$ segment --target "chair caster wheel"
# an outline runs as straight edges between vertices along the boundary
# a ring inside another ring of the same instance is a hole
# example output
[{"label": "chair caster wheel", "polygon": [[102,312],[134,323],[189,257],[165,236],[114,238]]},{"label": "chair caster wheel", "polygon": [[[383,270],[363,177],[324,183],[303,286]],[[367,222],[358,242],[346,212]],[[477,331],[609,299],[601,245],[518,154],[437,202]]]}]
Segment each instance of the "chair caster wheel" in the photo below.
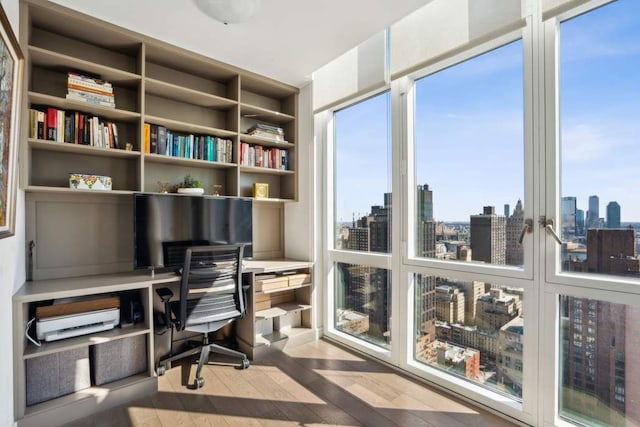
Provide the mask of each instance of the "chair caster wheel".
[{"label": "chair caster wheel", "polygon": [[163,376],[166,372],[166,367],[163,365],[159,365],[157,368],[157,375],[159,376]]},{"label": "chair caster wheel", "polygon": [[247,359],[243,359],[241,363],[240,369],[245,369],[249,368],[250,364],[250,361]]},{"label": "chair caster wheel", "polygon": [[196,389],[204,386],[204,382],[205,382],[203,377],[200,377],[195,379],[195,383],[194,384]]}]

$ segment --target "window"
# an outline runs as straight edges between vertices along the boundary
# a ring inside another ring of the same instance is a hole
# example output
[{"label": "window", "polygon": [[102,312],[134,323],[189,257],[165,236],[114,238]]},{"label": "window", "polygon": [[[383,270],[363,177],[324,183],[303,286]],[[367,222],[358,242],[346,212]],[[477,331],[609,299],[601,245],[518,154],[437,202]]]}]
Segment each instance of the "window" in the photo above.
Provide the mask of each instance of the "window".
[{"label": "window", "polygon": [[414,311],[416,315],[414,358],[419,362],[490,389],[516,397],[521,397],[522,381],[523,302],[521,290],[493,285],[477,281],[460,281],[449,278],[414,274]]},{"label": "window", "polygon": [[335,153],[334,170],[335,214],[334,218],[335,230],[335,248],[356,251],[386,253],[391,252],[391,223],[390,160],[389,150],[390,144],[390,98],[389,91],[335,112]]},{"label": "window", "polygon": [[388,270],[369,266],[340,263],[335,264],[335,284],[336,288],[335,297],[335,328],[340,331],[382,347],[388,348],[391,339],[390,332],[391,306],[390,275]]},{"label": "window", "polygon": [[524,250],[519,241],[524,224],[524,125],[523,102],[523,46],[520,40],[425,77],[416,82],[416,103],[415,122],[416,134],[415,175],[417,184],[415,192],[415,256],[420,257],[514,266],[521,267],[524,262]]}]

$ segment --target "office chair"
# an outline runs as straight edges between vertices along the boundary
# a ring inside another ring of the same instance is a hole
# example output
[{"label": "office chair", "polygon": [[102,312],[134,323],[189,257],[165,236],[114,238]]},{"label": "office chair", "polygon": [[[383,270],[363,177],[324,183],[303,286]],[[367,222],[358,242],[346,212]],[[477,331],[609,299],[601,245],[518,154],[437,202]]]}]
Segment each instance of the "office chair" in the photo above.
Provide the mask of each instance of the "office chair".
[{"label": "office chair", "polygon": [[172,342],[169,355],[161,359],[157,371],[162,376],[172,361],[200,353],[193,389],[204,386],[204,379],[201,375],[203,365],[208,363],[209,353],[213,352],[241,358],[238,368],[245,369],[249,367],[249,361],[246,354],[209,342],[209,333],[214,332],[236,319],[244,317],[246,304],[243,292],[241,276],[243,245],[215,246],[199,246],[187,248],[184,257],[184,263],[181,269],[180,300],[170,301],[174,294],[167,288],[161,288],[156,291],[164,304],[167,327],[180,331],[198,332],[203,334],[203,341],[194,347],[174,355]]}]

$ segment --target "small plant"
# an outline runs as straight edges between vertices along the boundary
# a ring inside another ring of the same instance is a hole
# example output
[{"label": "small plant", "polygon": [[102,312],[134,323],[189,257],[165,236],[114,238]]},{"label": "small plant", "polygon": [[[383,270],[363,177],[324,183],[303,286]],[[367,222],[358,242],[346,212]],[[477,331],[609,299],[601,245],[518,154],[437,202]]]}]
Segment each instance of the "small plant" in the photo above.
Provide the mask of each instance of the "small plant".
[{"label": "small plant", "polygon": [[194,179],[190,174],[187,174],[182,182],[178,184],[178,188],[203,188],[203,183],[199,180]]}]

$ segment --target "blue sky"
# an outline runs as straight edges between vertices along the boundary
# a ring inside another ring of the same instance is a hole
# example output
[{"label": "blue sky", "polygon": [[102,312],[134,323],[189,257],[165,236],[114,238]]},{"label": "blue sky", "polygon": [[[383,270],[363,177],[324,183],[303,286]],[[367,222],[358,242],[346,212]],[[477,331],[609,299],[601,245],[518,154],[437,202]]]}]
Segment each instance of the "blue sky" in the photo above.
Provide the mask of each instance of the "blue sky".
[{"label": "blue sky", "polygon": [[[416,83],[416,172],[418,183],[428,183],[433,190],[435,219],[451,221],[469,221],[469,215],[481,212],[484,205],[494,205],[501,214],[505,202],[514,207],[517,200],[524,197],[523,143],[522,43],[518,41],[422,79]],[[640,139],[640,0],[620,0],[610,5],[562,24],[560,48],[562,170],[561,195],[578,197],[578,208],[586,210],[588,197],[593,194],[600,196],[600,215],[604,216],[607,202],[615,199],[622,207],[622,221],[640,221],[640,199],[633,191],[640,186],[640,151],[636,147]],[[363,215],[369,212],[370,205],[383,203],[382,192],[390,191],[391,179],[387,139],[389,128],[387,113],[389,96],[382,95],[336,113],[337,164],[337,220],[350,220],[353,212]]]}]

